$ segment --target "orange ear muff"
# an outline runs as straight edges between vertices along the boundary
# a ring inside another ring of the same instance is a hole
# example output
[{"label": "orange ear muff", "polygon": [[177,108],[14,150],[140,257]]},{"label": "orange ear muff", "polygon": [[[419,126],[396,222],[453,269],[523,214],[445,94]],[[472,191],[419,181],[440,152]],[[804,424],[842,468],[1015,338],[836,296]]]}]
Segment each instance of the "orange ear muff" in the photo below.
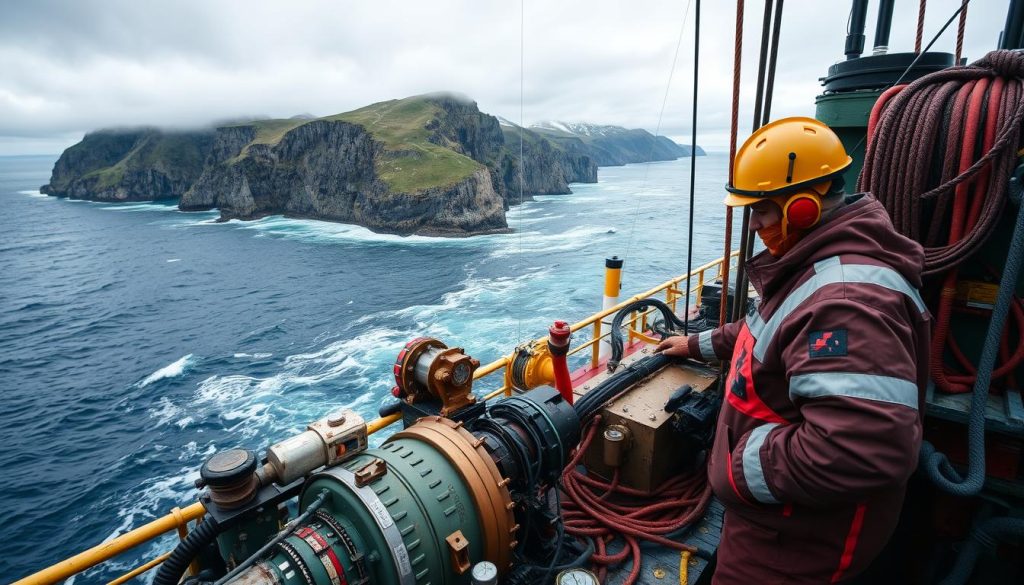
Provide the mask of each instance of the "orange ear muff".
[{"label": "orange ear muff", "polygon": [[801,229],[808,229],[816,225],[821,217],[821,200],[818,194],[812,191],[796,193],[787,200],[783,208],[784,225],[788,233],[788,228]]}]

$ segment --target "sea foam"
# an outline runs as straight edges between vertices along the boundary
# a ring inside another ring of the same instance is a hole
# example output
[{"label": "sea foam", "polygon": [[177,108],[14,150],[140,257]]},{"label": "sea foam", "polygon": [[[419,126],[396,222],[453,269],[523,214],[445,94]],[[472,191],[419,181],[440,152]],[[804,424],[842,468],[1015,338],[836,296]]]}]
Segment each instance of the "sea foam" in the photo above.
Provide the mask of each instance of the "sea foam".
[{"label": "sea foam", "polygon": [[144,387],[163,379],[176,377],[185,373],[188,369],[194,365],[196,361],[191,353],[164,367],[157,370],[138,383],[139,388]]}]

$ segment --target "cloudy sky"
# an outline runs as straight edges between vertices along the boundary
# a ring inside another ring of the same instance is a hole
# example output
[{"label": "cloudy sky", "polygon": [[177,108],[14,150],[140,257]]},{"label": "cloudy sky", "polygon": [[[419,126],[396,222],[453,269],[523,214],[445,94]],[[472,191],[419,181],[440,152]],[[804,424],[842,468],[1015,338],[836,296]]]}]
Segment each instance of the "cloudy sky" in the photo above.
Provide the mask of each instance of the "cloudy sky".
[{"label": "cloudy sky", "polygon": [[[482,1],[478,0],[266,1],[0,0],[0,155],[60,152],[93,128],[130,125],[195,126],[229,118],[256,116],[329,115],[383,100],[440,90],[459,91],[476,100],[482,110],[528,125],[543,120],[588,121],[656,130],[666,87],[670,87],[660,133],[688,142],[693,75],[693,4],[686,1]],[[842,57],[849,1],[789,0],[785,5],[773,114],[813,114],[813,101],[828,66]],[[716,150],[727,146],[735,2],[703,0],[698,142]],[[971,61],[994,47],[1006,16],[1005,0],[973,0],[970,5],[964,53]],[[740,128],[749,129],[763,2],[748,0],[743,64],[744,102]],[[912,50],[918,1],[897,0],[891,50]],[[930,40],[961,0],[930,0],[924,35]],[[938,41],[934,50],[953,51],[956,23]],[[872,46],[876,1],[868,11],[867,46]],[[680,29],[686,23],[672,83],[668,85]]]}]

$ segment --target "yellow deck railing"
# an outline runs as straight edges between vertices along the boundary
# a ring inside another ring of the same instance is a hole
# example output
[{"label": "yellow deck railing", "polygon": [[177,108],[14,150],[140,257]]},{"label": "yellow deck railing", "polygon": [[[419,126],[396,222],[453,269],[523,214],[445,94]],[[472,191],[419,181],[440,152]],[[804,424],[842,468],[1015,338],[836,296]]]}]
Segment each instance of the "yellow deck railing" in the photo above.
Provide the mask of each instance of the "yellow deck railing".
[{"label": "yellow deck railing", "polygon": [[[168,514],[106,542],[89,549],[15,582],[14,585],[42,585],[61,581],[111,559],[124,552],[153,540],[173,530],[177,530],[180,538],[184,538],[188,530],[188,523],[202,517],[205,512],[203,505],[197,502],[183,508],[175,508]],[[572,332],[578,332],[589,327],[593,330],[590,339],[572,348],[568,354],[573,355],[591,348],[590,368],[599,366],[599,344],[612,333],[602,330],[602,319],[616,313],[630,303],[664,294],[666,303],[676,312],[679,299],[686,295],[679,285],[688,279],[684,274],[625,300],[614,306],[596,313],[570,326]],[[700,304],[700,295],[708,271],[715,270],[713,279],[721,276],[722,258],[695,268],[690,274],[692,299],[695,304]],[[656,341],[645,335],[648,317],[654,309],[632,314],[626,326],[630,340]],[[164,561],[171,553],[165,553],[131,570],[107,585],[119,585],[147,572]],[[474,373],[474,380],[485,378],[508,367],[512,357],[506,356],[478,368]],[[401,419],[400,413],[370,421],[367,425],[368,434],[373,434]],[[503,385],[483,396],[487,401],[502,394],[511,395],[512,388],[505,375]],[[734,265],[739,250],[730,255],[730,264]],[[540,337],[535,342],[544,342],[548,338]]]}]

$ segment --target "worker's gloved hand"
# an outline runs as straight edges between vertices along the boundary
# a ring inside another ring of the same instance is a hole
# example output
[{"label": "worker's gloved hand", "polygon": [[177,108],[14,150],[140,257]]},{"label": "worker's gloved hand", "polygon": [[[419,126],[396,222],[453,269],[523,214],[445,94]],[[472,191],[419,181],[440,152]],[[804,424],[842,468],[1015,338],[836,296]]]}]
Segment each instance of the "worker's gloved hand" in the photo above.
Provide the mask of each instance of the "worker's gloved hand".
[{"label": "worker's gloved hand", "polygon": [[664,355],[685,358],[691,357],[689,349],[688,336],[671,336],[660,342],[654,351],[657,353],[663,353]]}]

